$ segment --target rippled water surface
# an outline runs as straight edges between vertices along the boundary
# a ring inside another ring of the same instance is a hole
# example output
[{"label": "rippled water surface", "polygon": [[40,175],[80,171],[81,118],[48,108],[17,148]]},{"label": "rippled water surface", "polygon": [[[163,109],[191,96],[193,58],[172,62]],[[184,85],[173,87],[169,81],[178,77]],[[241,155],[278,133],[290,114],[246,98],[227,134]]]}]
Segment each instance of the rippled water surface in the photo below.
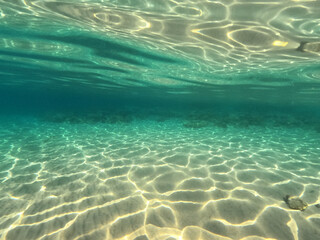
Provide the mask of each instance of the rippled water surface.
[{"label": "rippled water surface", "polygon": [[[283,0],[279,1],[241,0],[84,0],[80,1],[18,0],[0,0],[0,240],[113,240],[186,240],[241,239],[314,240],[320,235],[320,59],[320,0]],[[289,208],[284,199],[287,195],[298,197],[309,205],[304,211]]]},{"label": "rippled water surface", "polygon": [[319,71],[320,31],[318,14],[320,10],[320,1],[315,0],[297,1],[284,0],[280,1],[237,1],[233,0],[217,1],[202,0],[194,1],[183,0],[175,1],[166,0],[60,1],[36,1],[2,0],[0,7],[1,31],[1,71],[2,85],[34,85],[48,87],[79,87],[129,92],[143,90],[175,94],[188,94],[201,93],[223,99],[225,93],[234,92],[234,88],[241,85],[247,94],[235,93],[239,97],[250,97],[256,101],[261,93],[271,96],[279,91],[285,92],[289,90],[296,95],[284,95],[282,100],[298,102],[311,102],[319,99]]}]

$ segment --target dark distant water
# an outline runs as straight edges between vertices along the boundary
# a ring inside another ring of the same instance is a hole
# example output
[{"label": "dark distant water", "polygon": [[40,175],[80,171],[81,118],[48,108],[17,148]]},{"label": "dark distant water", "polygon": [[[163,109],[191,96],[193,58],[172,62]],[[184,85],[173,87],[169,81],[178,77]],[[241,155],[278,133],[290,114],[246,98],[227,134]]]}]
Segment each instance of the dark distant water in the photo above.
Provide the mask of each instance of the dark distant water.
[{"label": "dark distant water", "polygon": [[[17,240],[121,239],[132,240],[167,240],[258,239],[303,240],[318,239],[320,222],[320,189],[320,32],[319,23],[320,1],[264,1],[202,0],[196,1],[148,0],[70,1],[0,0],[0,239]],[[283,199],[287,195],[298,197],[309,205],[304,211],[290,209]]]}]

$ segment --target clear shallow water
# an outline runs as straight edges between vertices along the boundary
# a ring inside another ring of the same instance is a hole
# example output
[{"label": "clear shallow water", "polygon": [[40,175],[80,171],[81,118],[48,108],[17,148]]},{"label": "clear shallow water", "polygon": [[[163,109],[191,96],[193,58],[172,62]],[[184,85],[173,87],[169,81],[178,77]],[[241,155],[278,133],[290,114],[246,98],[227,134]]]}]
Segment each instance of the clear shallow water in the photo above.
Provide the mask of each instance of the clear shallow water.
[{"label": "clear shallow water", "polygon": [[0,8],[1,30],[0,50],[1,72],[1,86],[21,86],[29,88],[69,89],[74,88],[100,90],[108,93],[113,92],[144,95],[147,91],[153,95],[170,95],[177,98],[177,94],[192,98],[196,95],[207,96],[212,99],[227,100],[232,96],[236,100],[241,99],[268,102],[304,103],[310,104],[319,102],[319,53],[320,49],[318,13],[320,9],[319,1],[208,1],[160,1],[155,0],[123,1],[6,1],[2,0]]},{"label": "clear shallow water", "polygon": [[[134,240],[175,239],[316,239],[319,234],[319,210],[320,142],[319,36],[318,25],[319,1],[160,1],[118,1],[0,1],[0,207],[0,239],[130,239]],[[287,194],[300,197],[310,205],[305,211],[290,210],[283,200]]]},{"label": "clear shallow water", "polygon": [[[310,129],[278,127],[209,126],[197,129],[185,127],[179,119],[155,120],[135,120],[130,123],[96,123],[86,124],[56,123],[29,118],[3,119],[1,123],[1,153],[4,157],[1,162],[1,233],[3,239],[169,239],[263,239],[267,238],[280,239],[316,239],[319,233],[319,209],[314,206],[319,200],[319,174],[320,134]],[[304,212],[288,209],[282,198],[287,194],[300,195],[311,205]]]}]

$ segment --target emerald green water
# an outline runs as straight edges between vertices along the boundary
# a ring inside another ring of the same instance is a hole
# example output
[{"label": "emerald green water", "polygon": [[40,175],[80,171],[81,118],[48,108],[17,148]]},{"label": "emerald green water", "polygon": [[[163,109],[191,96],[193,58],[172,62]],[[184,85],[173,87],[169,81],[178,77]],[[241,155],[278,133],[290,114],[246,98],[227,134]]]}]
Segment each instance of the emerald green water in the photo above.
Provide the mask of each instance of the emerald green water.
[{"label": "emerald green water", "polygon": [[[256,239],[303,240],[318,239],[319,233],[320,136],[319,39],[319,1],[251,1],[234,0],[164,1],[150,0],[70,1],[0,0],[0,239],[13,240],[71,240],[101,240],[112,239],[135,240],[169,240]],[[294,209],[284,201],[287,195],[301,199],[308,205],[305,210]]]}]

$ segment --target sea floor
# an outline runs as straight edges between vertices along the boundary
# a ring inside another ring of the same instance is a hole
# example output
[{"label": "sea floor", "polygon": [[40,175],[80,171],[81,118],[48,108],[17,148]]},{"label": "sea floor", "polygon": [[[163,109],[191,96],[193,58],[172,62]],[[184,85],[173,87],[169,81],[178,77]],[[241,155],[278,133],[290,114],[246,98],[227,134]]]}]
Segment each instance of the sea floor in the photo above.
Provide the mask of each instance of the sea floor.
[{"label": "sea floor", "polygon": [[[86,123],[52,122],[30,117],[28,118],[2,119],[0,129],[0,239],[15,240],[26,239],[57,240],[83,239],[172,240],[254,239],[301,240],[319,239],[320,233],[320,209],[316,206],[320,201],[320,133],[310,129],[279,126],[220,127],[212,125],[199,128],[187,128],[178,118],[161,121],[149,120],[134,120],[128,123]],[[310,205],[305,211],[289,209],[283,199],[287,195],[299,196]]]}]

